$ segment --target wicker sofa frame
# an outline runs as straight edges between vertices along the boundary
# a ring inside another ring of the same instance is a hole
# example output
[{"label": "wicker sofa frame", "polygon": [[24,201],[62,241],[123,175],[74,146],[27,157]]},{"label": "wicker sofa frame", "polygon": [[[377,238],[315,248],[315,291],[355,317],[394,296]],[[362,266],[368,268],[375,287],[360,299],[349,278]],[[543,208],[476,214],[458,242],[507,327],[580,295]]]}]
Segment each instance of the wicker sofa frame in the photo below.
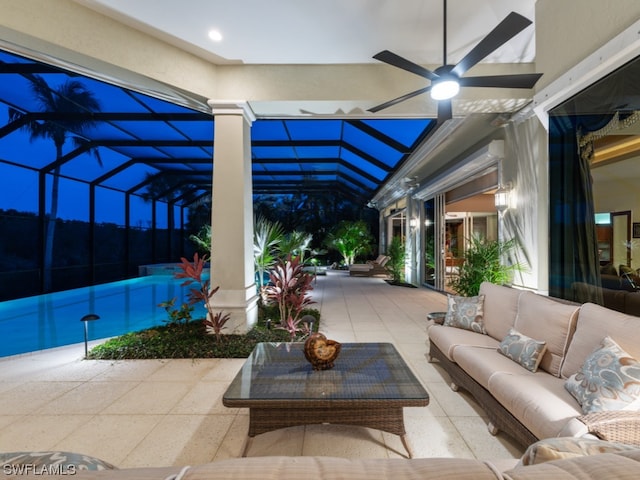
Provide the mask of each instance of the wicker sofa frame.
[{"label": "wicker sofa frame", "polygon": [[539,440],[536,436],[532,433],[494,398],[492,394],[477,382],[460,367],[455,363],[449,360],[446,356],[433,342],[429,341],[429,352],[426,356],[430,363],[435,359],[451,378],[452,382],[451,388],[456,392],[459,387],[470,393],[486,413],[490,421],[489,430],[492,434],[502,431],[509,435],[522,446],[526,447]]},{"label": "wicker sofa frame", "polygon": [[[509,435],[524,448],[540,440],[503,406],[494,398],[492,394],[477,382],[459,366],[450,360],[446,356],[433,342],[429,341],[429,352],[426,356],[429,362],[437,360],[439,364],[451,378],[451,388],[455,391],[461,388],[468,392],[484,410],[489,420],[488,430],[494,435],[501,431]],[[577,417],[587,428],[587,432],[600,439],[640,447],[640,411],[632,410],[630,411],[612,411],[592,413]]]}]

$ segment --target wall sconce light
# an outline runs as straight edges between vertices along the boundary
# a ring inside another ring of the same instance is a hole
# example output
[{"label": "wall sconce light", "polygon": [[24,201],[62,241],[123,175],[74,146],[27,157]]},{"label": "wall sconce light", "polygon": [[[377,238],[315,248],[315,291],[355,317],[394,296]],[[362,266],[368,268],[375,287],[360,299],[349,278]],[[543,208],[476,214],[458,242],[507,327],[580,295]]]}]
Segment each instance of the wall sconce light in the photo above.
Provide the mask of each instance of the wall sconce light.
[{"label": "wall sconce light", "polygon": [[411,218],[409,221],[409,226],[412,228],[416,228],[418,225],[418,220],[415,218]]},{"label": "wall sconce light", "polygon": [[510,193],[509,189],[501,185],[500,184],[494,195],[495,202],[495,206],[499,213],[504,213],[509,207],[509,197]]}]

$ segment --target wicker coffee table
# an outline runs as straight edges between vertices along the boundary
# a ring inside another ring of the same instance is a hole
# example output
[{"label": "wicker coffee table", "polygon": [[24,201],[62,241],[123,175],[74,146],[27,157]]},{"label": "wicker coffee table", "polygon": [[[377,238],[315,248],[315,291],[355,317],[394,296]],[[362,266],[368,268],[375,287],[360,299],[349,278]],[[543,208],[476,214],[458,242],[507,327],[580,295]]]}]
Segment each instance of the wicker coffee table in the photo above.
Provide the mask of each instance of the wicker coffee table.
[{"label": "wicker coffee table", "polygon": [[410,459],[414,455],[406,437],[402,407],[429,405],[429,395],[391,343],[342,343],[342,350],[332,370],[314,371],[303,355],[303,343],[260,343],[256,347],[223,396],[223,404],[230,408],[250,408],[250,425],[242,456],[246,456],[253,437],[259,434],[287,427],[323,423],[352,425],[372,428],[399,435]]}]

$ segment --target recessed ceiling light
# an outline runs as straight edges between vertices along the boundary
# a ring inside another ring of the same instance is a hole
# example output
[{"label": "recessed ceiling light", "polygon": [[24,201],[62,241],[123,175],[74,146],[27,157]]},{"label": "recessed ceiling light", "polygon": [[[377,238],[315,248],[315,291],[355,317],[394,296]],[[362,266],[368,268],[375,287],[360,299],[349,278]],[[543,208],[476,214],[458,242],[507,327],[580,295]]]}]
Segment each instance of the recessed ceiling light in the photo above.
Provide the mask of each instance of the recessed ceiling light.
[{"label": "recessed ceiling light", "polygon": [[221,41],[223,37],[220,31],[216,29],[211,29],[208,33],[209,38],[214,41],[217,42]]}]

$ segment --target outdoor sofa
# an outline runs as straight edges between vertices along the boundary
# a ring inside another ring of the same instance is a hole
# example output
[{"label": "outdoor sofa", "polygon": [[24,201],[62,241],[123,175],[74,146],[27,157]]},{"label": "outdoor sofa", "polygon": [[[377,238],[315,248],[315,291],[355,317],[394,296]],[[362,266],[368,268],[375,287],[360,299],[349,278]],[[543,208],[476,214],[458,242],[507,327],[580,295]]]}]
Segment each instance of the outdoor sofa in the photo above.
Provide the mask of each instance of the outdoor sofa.
[{"label": "outdoor sofa", "polygon": [[[449,309],[442,325],[430,320],[428,327],[428,360],[437,362],[451,378],[453,389],[463,388],[471,394],[484,409],[489,420],[490,433],[504,431],[525,447],[541,439],[590,435],[609,440],[640,446],[640,368],[636,359],[640,357],[640,318],[611,310],[595,304],[572,304],[527,291],[485,283],[481,285],[479,296],[471,298],[448,296]],[[464,319],[472,322],[463,327]]]},{"label": "outdoor sofa", "polygon": [[[223,460],[197,466],[185,466],[115,469],[107,465],[105,470],[81,470],[89,463],[90,468],[97,468],[96,461],[86,458],[78,464],[64,452],[51,453],[53,463],[46,465],[47,453],[35,453],[37,462],[30,456],[14,457],[11,464],[2,464],[4,474],[24,480],[47,478],[52,480],[74,478],[81,480],[211,480],[255,479],[266,480],[334,479],[353,480],[411,479],[438,480],[528,480],[551,479],[568,480],[635,479],[640,468],[640,449],[624,445],[585,439],[563,438],[540,442],[531,446],[520,460],[484,460],[451,458],[385,459],[354,459],[312,456],[300,457],[272,456]],[[19,474],[22,458],[32,467]]]}]

